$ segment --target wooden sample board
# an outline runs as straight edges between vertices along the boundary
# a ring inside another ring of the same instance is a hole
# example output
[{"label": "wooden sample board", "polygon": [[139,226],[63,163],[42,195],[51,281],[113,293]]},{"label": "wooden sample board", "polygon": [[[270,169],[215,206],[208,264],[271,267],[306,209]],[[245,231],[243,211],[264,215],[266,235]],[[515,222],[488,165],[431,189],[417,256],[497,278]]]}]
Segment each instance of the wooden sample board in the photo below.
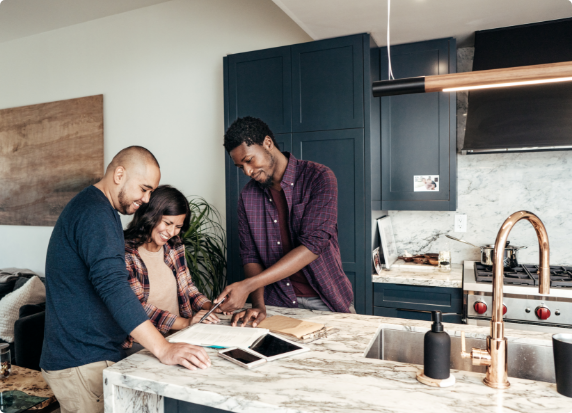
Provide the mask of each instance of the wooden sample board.
[{"label": "wooden sample board", "polygon": [[0,225],[53,226],[66,204],[84,188],[97,182],[102,178],[104,169],[103,160],[103,95],[79,98],[0,110]]}]

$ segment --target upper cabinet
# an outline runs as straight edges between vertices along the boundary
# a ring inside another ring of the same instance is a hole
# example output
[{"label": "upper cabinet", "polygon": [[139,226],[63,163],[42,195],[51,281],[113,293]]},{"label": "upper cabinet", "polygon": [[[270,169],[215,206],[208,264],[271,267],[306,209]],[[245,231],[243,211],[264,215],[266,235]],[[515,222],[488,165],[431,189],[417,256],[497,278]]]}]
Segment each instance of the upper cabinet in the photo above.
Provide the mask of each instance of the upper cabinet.
[{"label": "upper cabinet", "polygon": [[292,123],[291,86],[291,57],[290,46],[232,55],[228,56],[228,116],[232,121],[240,117],[251,116],[263,119],[275,134],[291,132]]},{"label": "upper cabinet", "polygon": [[358,128],[364,128],[364,77],[363,73],[364,61],[364,35],[355,35],[339,38],[306,43],[292,46],[292,132],[302,132]]},{"label": "upper cabinet", "polygon": [[[456,183],[456,94],[440,92],[402,95],[381,98],[381,202],[374,202],[374,208],[382,210],[428,210],[440,211],[455,210],[457,198]],[[395,46],[390,48],[393,75],[396,79],[402,78],[452,73],[456,72],[456,48],[454,38],[436,40]],[[438,176],[438,191],[416,192],[414,188],[414,176]],[[381,79],[388,79],[388,63],[387,48],[381,48],[380,53]]]}]

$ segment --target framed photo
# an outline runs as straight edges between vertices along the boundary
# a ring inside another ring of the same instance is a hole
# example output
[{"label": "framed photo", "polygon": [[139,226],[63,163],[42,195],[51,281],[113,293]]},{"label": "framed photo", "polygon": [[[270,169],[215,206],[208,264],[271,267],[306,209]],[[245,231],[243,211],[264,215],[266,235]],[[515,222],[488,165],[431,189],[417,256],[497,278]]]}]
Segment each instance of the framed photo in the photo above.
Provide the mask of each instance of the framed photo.
[{"label": "framed photo", "polygon": [[439,192],[439,175],[414,175],[414,192]]},{"label": "framed photo", "polygon": [[396,262],[398,258],[398,254],[393,231],[391,220],[389,216],[385,216],[377,219],[380,234],[381,238],[381,249],[383,253],[383,261],[385,264],[385,269],[388,270],[390,269],[392,264]]},{"label": "framed photo", "polygon": [[382,258],[380,255],[380,247],[377,247],[373,252],[373,259],[374,267],[378,275],[382,275],[383,268],[382,267]]}]

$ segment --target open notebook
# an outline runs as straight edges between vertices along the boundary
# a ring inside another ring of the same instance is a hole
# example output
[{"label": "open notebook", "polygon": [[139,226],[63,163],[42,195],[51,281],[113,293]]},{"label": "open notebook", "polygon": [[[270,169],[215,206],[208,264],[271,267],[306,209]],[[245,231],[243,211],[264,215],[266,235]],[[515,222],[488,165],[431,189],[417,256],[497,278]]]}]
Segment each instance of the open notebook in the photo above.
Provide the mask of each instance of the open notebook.
[{"label": "open notebook", "polygon": [[253,344],[259,338],[267,334],[270,330],[262,328],[236,327],[224,326],[208,324],[195,324],[170,336],[166,339],[173,343],[178,342],[182,342],[205,347],[222,347],[226,348],[233,347],[239,347],[246,348]]}]

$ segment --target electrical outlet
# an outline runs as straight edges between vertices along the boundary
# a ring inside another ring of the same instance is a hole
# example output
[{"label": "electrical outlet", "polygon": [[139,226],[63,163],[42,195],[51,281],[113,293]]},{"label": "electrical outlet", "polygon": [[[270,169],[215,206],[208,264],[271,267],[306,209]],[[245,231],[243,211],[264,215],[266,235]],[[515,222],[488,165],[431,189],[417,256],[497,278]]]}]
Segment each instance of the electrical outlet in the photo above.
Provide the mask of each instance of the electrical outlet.
[{"label": "electrical outlet", "polygon": [[454,231],[457,232],[466,232],[467,230],[467,216],[464,214],[456,214],[455,216],[455,220]]}]

